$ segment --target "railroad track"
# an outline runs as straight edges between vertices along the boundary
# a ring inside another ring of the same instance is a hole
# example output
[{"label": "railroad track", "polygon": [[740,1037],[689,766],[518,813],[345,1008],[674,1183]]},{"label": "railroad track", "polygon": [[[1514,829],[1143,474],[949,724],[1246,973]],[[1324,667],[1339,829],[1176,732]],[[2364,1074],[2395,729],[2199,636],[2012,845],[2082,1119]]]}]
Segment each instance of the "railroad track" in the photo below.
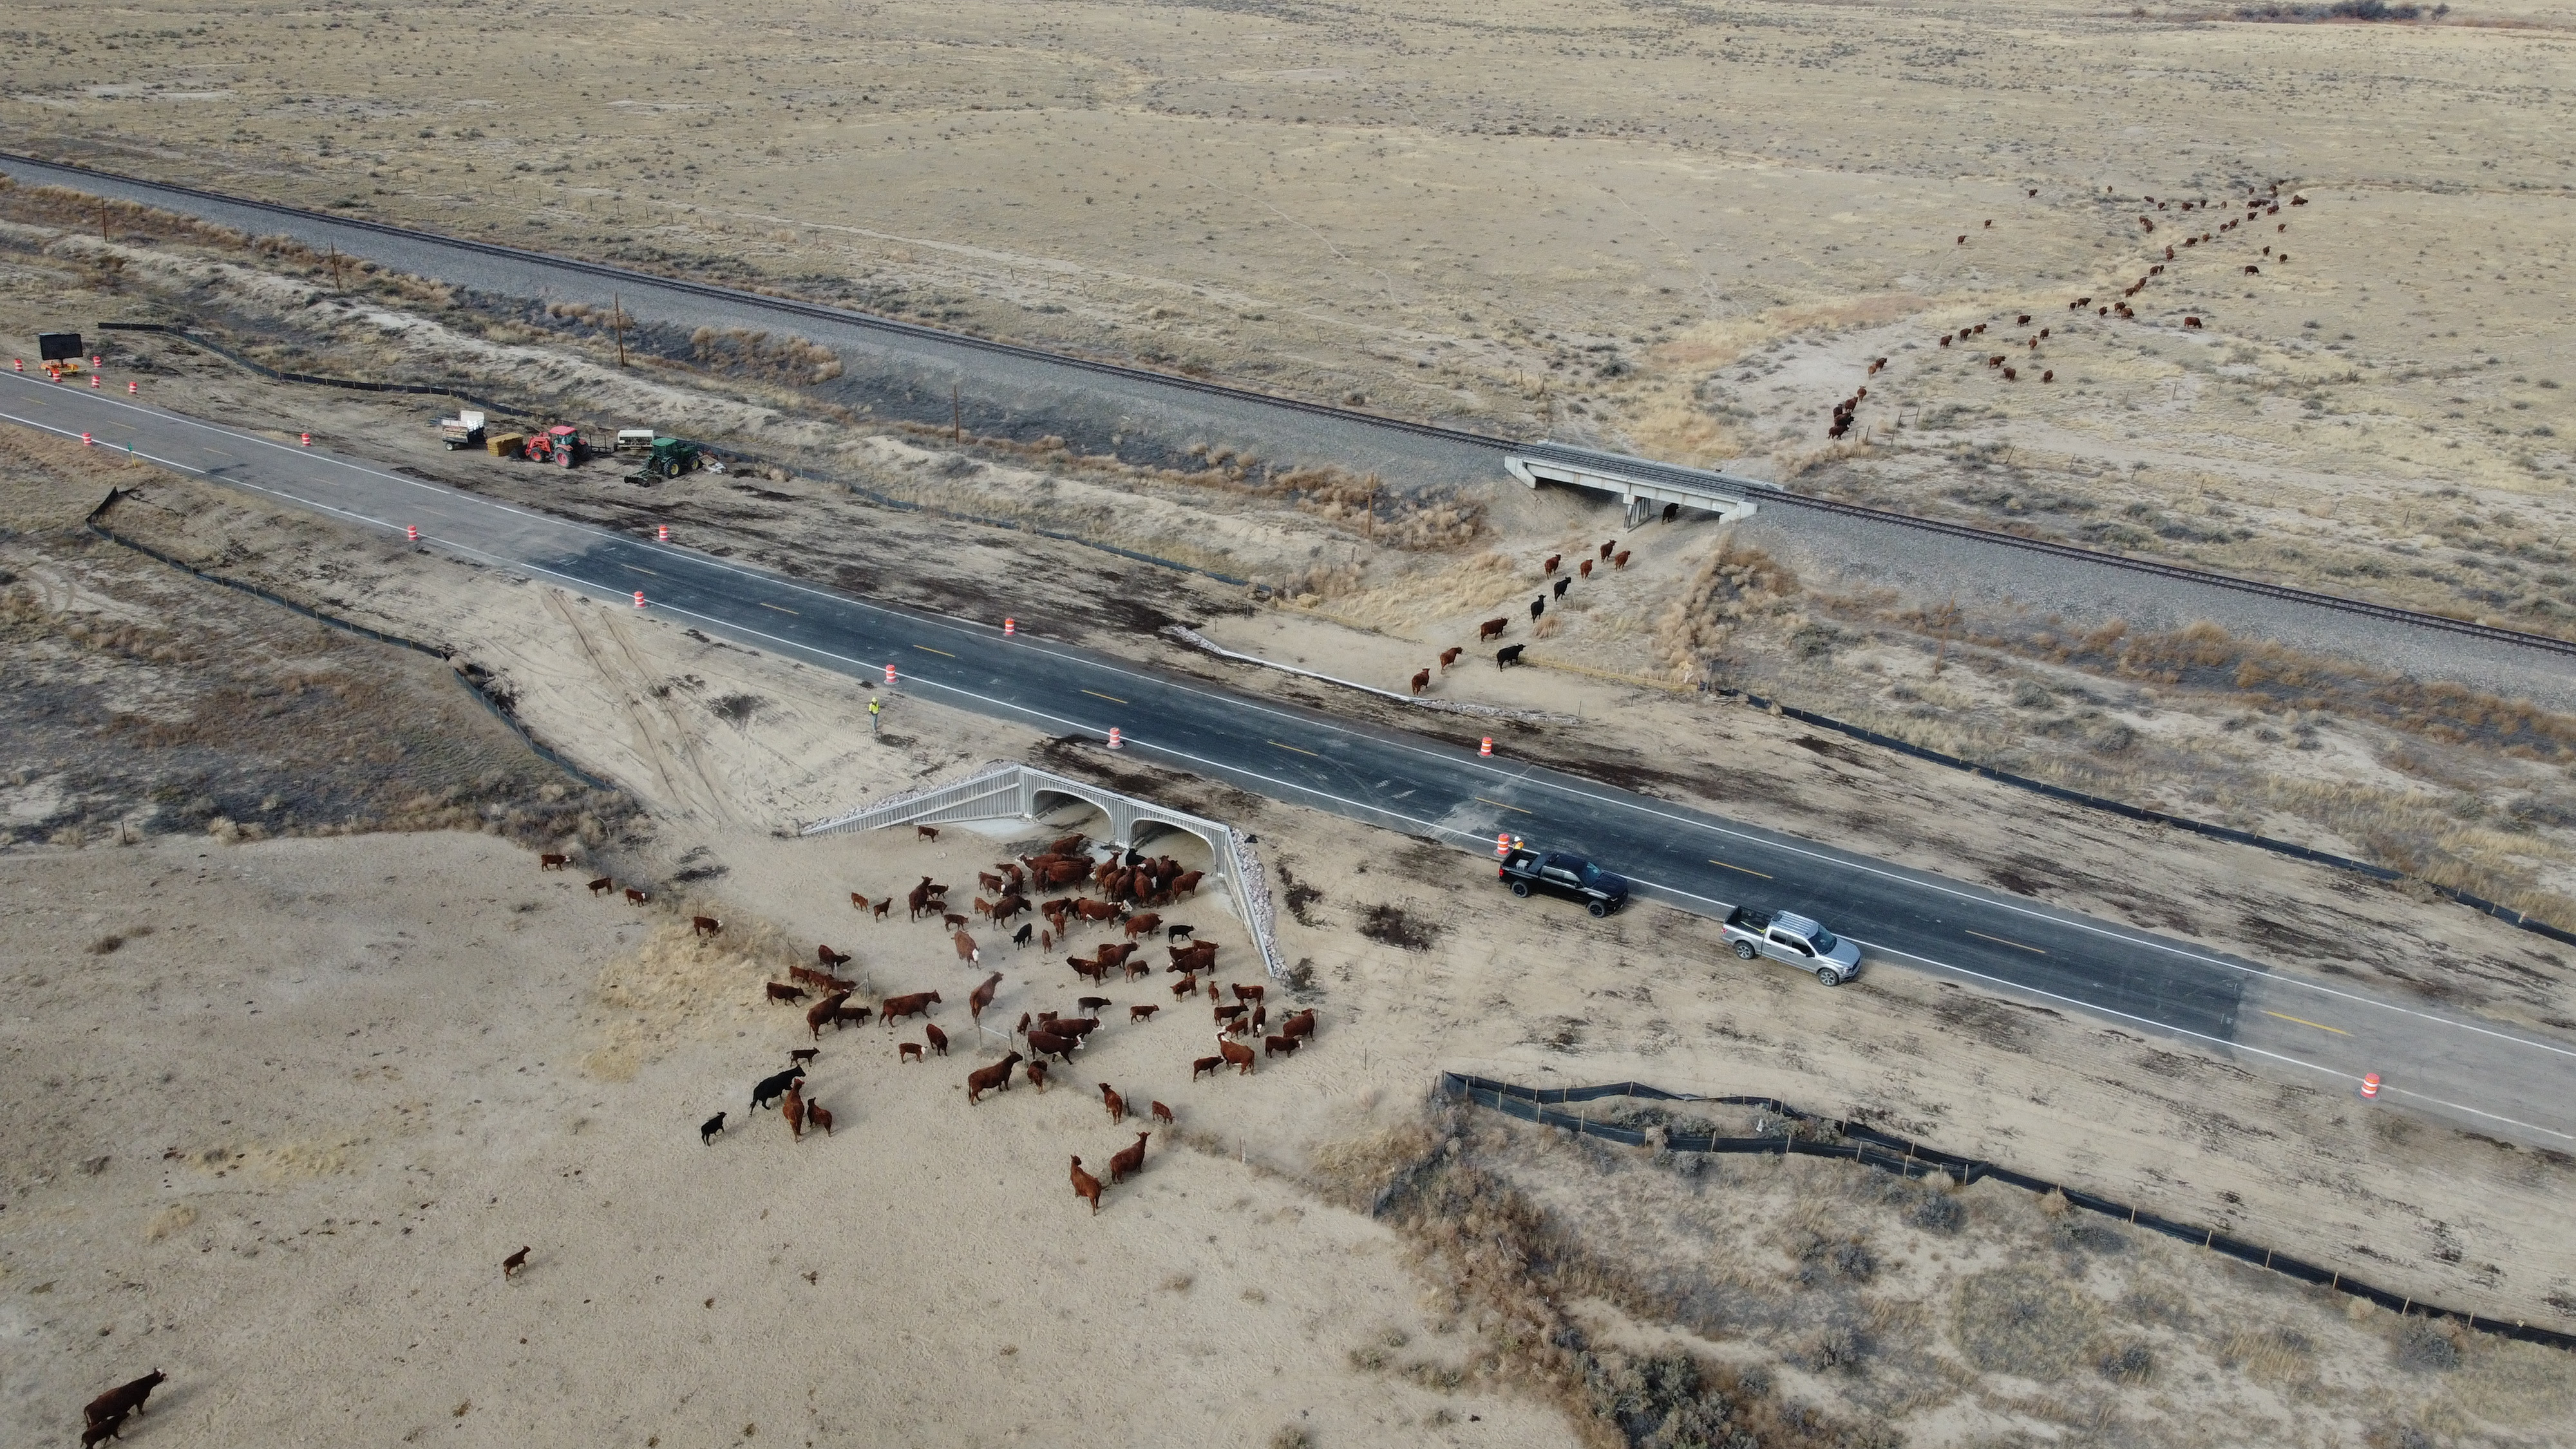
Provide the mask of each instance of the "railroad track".
[{"label": "railroad track", "polygon": [[[1498,454],[1529,446],[1517,440],[1192,377],[960,333],[880,315],[341,215],[2,152],[0,161],[73,178],[90,178],[133,190],[258,211],[314,224],[360,231],[638,286],[871,330],[932,345],[999,356],[1326,419],[1351,426],[1393,431]],[[2112,568],[2576,659],[2576,641],[2288,586],[1788,491],[1752,482],[1763,502],[1937,534],[2098,567]],[[1749,481],[1639,458],[1626,466],[1686,483],[1718,482],[1741,490]]]}]

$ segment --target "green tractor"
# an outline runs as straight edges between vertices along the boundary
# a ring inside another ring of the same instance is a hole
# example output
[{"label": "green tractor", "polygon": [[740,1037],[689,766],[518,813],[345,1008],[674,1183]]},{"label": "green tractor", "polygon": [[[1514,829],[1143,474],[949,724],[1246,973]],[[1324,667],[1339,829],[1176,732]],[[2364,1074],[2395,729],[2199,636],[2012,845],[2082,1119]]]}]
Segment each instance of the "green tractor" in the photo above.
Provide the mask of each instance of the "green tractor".
[{"label": "green tractor", "polygon": [[697,443],[677,437],[656,436],[649,446],[640,472],[631,476],[630,481],[643,482],[674,478],[695,470],[705,462],[704,450]]}]

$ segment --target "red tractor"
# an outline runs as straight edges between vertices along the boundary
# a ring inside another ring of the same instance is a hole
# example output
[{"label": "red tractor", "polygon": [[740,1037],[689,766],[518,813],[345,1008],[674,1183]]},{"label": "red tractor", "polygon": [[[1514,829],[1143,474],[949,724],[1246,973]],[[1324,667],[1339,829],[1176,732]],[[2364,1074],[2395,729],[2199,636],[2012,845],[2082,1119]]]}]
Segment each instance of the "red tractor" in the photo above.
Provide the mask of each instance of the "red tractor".
[{"label": "red tractor", "polygon": [[529,437],[524,446],[522,455],[527,461],[550,462],[568,469],[579,461],[584,450],[577,428],[569,425],[556,425]]}]

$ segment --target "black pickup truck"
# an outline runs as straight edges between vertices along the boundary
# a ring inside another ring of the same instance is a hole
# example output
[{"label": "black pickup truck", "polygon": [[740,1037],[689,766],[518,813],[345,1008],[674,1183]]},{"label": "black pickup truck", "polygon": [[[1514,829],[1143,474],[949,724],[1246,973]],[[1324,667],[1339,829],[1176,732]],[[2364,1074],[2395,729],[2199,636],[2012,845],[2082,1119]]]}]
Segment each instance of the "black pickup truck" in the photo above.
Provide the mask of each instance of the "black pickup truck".
[{"label": "black pickup truck", "polygon": [[1604,917],[1626,905],[1631,891],[1627,879],[1602,870],[1583,858],[1564,853],[1514,848],[1499,861],[1498,878],[1509,886],[1515,896],[1526,897],[1542,891],[1582,902],[1593,917]]}]

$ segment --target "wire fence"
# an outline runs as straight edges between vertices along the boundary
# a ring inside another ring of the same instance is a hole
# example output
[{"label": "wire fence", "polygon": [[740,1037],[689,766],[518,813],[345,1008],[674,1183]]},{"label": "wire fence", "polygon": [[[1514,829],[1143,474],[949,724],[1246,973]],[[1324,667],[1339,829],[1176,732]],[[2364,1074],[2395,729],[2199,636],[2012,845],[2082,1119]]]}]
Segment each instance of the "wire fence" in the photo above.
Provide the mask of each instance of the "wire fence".
[{"label": "wire fence", "polygon": [[616,793],[619,787],[584,770],[552,748],[536,739],[522,722],[461,669],[455,668],[452,652],[323,613],[252,584],[205,571],[157,549],[117,533],[105,525],[106,514],[131,491],[111,488],[105,499],[84,519],[86,529],[99,537],[212,584],[247,594],[330,627],[432,657],[450,665],[450,676],[535,754],[593,790]]},{"label": "wire fence", "polygon": [[[1739,697],[1748,705],[1877,746],[2051,798],[2147,823],[2249,846],[2307,862],[2356,873],[2388,883],[2408,879],[2404,872],[2238,829],[2179,816],[1978,764],[1863,727],[1746,692],[1716,689],[1718,694]],[[2513,908],[2453,887],[2426,882],[2419,882],[2443,897],[2520,928],[2565,944],[2576,945],[2576,934]]]},{"label": "wire fence", "polygon": [[[1441,1073],[1440,1091],[1517,1119],[1636,1147],[1656,1142],[1673,1152],[1814,1156],[1849,1160],[1916,1179],[1941,1173],[1962,1186],[1990,1178],[2039,1194],[2058,1193],[2071,1205],[2213,1251],[2242,1262],[2370,1302],[2399,1314],[2456,1321],[2474,1330],[2561,1349],[2576,1349],[2576,1335],[2420,1302],[2211,1228],[2171,1219],[1984,1160],[1944,1152],[1852,1122],[1816,1117],[1768,1097],[1695,1095],[1629,1082],[1585,1087],[1533,1088],[1454,1071]],[[1779,1120],[1780,1130],[1743,1138],[1658,1132],[1611,1122],[1592,1123],[1589,1112],[1565,1106],[1607,1099],[1702,1103],[1752,1108]]]}]

